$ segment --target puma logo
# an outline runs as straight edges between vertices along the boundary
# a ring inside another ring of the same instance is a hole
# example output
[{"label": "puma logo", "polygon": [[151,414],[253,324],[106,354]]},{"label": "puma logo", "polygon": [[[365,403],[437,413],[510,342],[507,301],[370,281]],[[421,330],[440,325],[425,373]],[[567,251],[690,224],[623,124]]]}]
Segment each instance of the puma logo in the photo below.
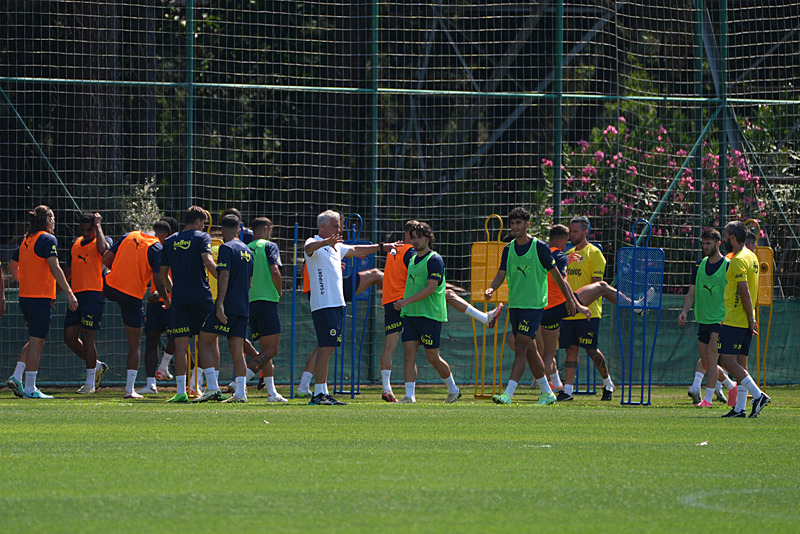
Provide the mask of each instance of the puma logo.
[{"label": "puma logo", "polygon": [[703,288],[708,290],[709,294],[712,294],[713,296],[713,292],[712,288],[704,284],[703,283]]},{"label": "puma logo", "polygon": [[138,249],[140,245],[140,244],[136,238],[134,237],[132,238],[136,246],[136,249]]},{"label": "puma logo", "polygon": [[528,266],[523,266],[525,267],[520,266],[516,266],[517,271],[518,271],[525,277],[527,277],[527,269],[530,267]]},{"label": "puma logo", "polygon": [[87,260],[88,256],[85,256],[77,255],[77,258],[81,260],[85,263],[87,262]]}]

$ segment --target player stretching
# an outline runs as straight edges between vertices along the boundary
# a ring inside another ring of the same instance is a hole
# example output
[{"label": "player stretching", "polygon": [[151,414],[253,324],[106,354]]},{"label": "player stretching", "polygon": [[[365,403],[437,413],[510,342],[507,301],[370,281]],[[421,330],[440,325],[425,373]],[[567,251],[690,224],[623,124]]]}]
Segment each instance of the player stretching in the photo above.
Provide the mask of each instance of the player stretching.
[{"label": "player stretching", "polygon": [[[382,302],[384,308],[385,322],[385,343],[381,359],[381,377],[383,386],[382,399],[387,402],[398,402],[393,393],[391,386],[392,355],[397,345],[403,326],[402,318],[400,312],[394,308],[394,302],[402,298],[404,294],[409,263],[415,252],[410,242],[410,230],[420,222],[412,220],[406,222],[404,226],[404,242],[388,253],[384,270]],[[503,307],[502,303],[490,312],[482,312],[457,295],[453,290],[447,288],[445,293],[447,304],[488,326],[493,327]]]},{"label": "player stretching", "polygon": [[[758,257],[744,246],[747,233],[746,227],[742,221],[732,221],[725,226],[723,239],[727,250],[734,253],[727,270],[724,294],[725,315],[719,330],[718,349],[722,365],[732,373],[741,387],[751,394],[753,399],[750,418],[757,417],[761,411],[770,401],[770,397],[760,390],[747,371],[737,360],[737,356],[747,357],[752,337],[759,334],[755,314],[754,298],[758,293]],[[745,417],[745,411],[747,396],[744,391],[738,391],[735,408],[721,417]],[[715,384],[717,379],[716,356],[707,368],[707,384]]]},{"label": "player stretching", "polygon": [[[56,285],[66,293],[69,311],[76,311],[78,302],[58,262],[57,251],[57,241],[53,233],[55,226],[54,212],[44,204],[27,213],[29,227],[26,235],[19,248],[13,253],[9,267],[10,272],[19,283],[19,303],[29,334],[29,341],[24,345],[12,376],[5,383],[17,397],[36,399],[49,399],[54,397],[45,394],[36,388],[36,380],[40,358],[49,329],[53,301],[56,297]],[[23,374],[25,382],[22,386]]]},{"label": "player stretching", "polygon": [[[342,405],[346,403],[337,400],[328,393],[327,378],[329,359],[335,348],[341,345],[341,332],[345,307],[345,291],[341,265],[342,259],[354,257],[364,257],[368,254],[377,252],[382,245],[344,245],[341,235],[342,225],[341,214],[332,210],[327,210],[317,216],[318,235],[307,239],[304,245],[304,253],[307,270],[310,275],[310,306],[318,343],[308,360],[299,389],[306,393],[310,380],[309,367],[313,366],[315,383],[313,396],[308,404],[315,405]],[[359,282],[357,277],[360,293],[363,280]],[[384,245],[387,249],[393,245]]]},{"label": "player stretching", "polygon": [[[166,238],[161,260],[160,277],[163,286],[171,269],[172,275],[172,295],[164,294],[164,308],[171,309],[170,324],[170,336],[175,339],[175,369],[177,390],[176,395],[166,402],[188,403],[189,399],[186,392],[187,354],[190,336],[198,335],[201,327],[209,313],[215,308],[208,281],[207,272],[217,277],[216,265],[212,256],[210,235],[203,231],[208,219],[206,211],[198,206],[191,206],[184,214],[184,229]],[[216,372],[213,367],[205,370],[207,388],[213,391],[219,389]]]},{"label": "player stretching", "polygon": [[[560,346],[566,350],[564,389],[558,396],[559,401],[573,400],[573,386],[577,368],[579,347],[583,347],[594,363],[603,379],[604,386],[601,401],[610,401],[613,395],[614,387],[603,355],[597,347],[599,326],[602,308],[602,299],[597,299],[587,304],[591,314],[590,319],[581,313],[568,318],[560,325]],[[568,282],[574,292],[594,282],[601,282],[607,261],[601,251],[586,240],[591,226],[586,216],[572,218],[569,225],[569,240],[575,247],[569,253]]]},{"label": "player stretching", "polygon": [[[229,402],[247,402],[246,393],[246,366],[243,347],[247,331],[249,312],[249,303],[248,296],[252,279],[253,265],[252,252],[239,238],[239,220],[233,215],[226,215],[221,221],[222,234],[224,242],[219,248],[216,266],[218,277],[218,292],[214,310],[209,313],[202,326],[197,345],[199,366],[205,369],[207,381],[212,373],[216,380],[216,369],[219,368],[220,358],[218,340],[219,334],[226,334],[235,372],[235,391]],[[213,382],[208,382],[208,386],[203,394],[191,401],[197,403],[213,400],[222,400],[223,396],[218,386],[214,387]]]},{"label": "player stretching", "polygon": [[400,311],[403,318],[403,332],[405,396],[400,403],[415,403],[415,384],[417,372],[416,355],[419,345],[423,344],[427,360],[436,370],[447,386],[448,392],[445,403],[455,403],[462,395],[453,378],[449,364],[440,356],[439,351],[442,324],[447,321],[446,298],[446,284],[444,272],[445,265],[441,256],[430,248],[435,241],[435,237],[431,228],[427,223],[418,223],[411,228],[409,232],[411,243],[416,252],[409,262],[407,278],[403,298],[394,302],[394,308]]},{"label": "player stretching", "polygon": [[65,274],[69,281],[79,303],[77,311],[67,311],[64,320],[64,342],[73,352],[85,362],[87,373],[85,383],[76,391],[80,394],[91,394],[95,392],[108,368],[104,362],[99,361],[95,337],[100,328],[106,300],[103,294],[103,255],[109,248],[111,240],[104,235],[101,224],[102,218],[99,213],[90,214],[86,213],[79,217],[79,228],[81,236],[74,241],[67,259]]},{"label": "player stretching", "polygon": [[[143,323],[143,297],[147,291],[148,283],[152,280],[160,293],[166,292],[158,277],[161,258],[162,246],[159,237],[138,231],[134,231],[127,234],[104,254],[103,264],[111,270],[106,276],[103,292],[107,299],[117,302],[121,308],[128,346],[126,383],[124,395],[125,399],[141,399],[142,395],[134,391],[134,387],[140,361],[140,348]],[[159,221],[154,224],[154,230],[159,231],[162,239],[169,233],[168,224]]]},{"label": "player stretching", "polygon": [[529,235],[530,215],[524,208],[516,207],[508,215],[511,235],[514,239],[504,247],[498,272],[484,295],[488,301],[507,278],[508,286],[509,316],[515,341],[514,346],[515,358],[506,390],[502,395],[493,395],[492,400],[499,404],[510,404],[527,362],[530,366],[536,382],[541,390],[539,404],[545,405],[556,402],[556,397],[549,385],[543,361],[533,342],[548,300],[548,282],[547,275],[551,274],[564,296],[567,313],[572,316],[578,311],[589,313],[588,309],[578,303],[557,266],[550,249],[547,244]]},{"label": "player stretching", "polygon": [[725,379],[716,383],[714,388],[711,382],[707,383],[706,398],[701,401],[700,392],[701,382],[709,365],[717,360],[717,346],[720,323],[724,319],[725,309],[723,297],[729,260],[720,254],[719,247],[722,238],[716,229],[706,228],[701,235],[701,245],[704,258],[693,267],[692,282],[689,286],[678,320],[679,326],[685,326],[689,309],[694,305],[695,317],[698,326],[697,335],[700,358],[697,363],[694,380],[688,391],[688,395],[692,398],[695,405],[701,407],[710,407],[714,394],[724,402],[728,402],[721,390],[722,384],[729,390],[731,406],[735,405],[736,395],[736,383],[732,382],[719,366],[717,375]]}]

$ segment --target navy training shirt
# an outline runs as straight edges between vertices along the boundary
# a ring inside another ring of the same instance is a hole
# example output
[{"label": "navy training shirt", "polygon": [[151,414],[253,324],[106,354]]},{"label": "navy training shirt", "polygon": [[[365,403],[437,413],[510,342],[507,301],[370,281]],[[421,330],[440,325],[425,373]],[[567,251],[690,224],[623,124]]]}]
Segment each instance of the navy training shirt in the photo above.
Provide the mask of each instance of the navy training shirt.
[{"label": "navy training shirt", "polygon": [[234,315],[243,316],[249,316],[249,295],[250,283],[253,271],[253,254],[249,247],[240,240],[234,239],[219,246],[217,265],[217,271],[226,270],[230,272],[224,303],[225,312],[229,317]]},{"label": "navy training shirt", "polygon": [[207,233],[195,230],[189,230],[176,233],[166,239],[161,255],[160,266],[170,267],[173,282],[172,303],[178,305],[182,305],[205,301],[212,299],[207,273],[202,258],[203,253],[212,254],[211,238]]}]

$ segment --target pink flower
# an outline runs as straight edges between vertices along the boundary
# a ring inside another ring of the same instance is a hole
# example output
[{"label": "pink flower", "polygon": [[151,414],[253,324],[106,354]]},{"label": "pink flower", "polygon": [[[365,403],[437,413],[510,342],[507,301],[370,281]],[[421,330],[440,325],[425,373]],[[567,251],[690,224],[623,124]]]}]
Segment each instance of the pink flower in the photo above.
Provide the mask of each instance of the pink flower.
[{"label": "pink flower", "polygon": [[594,153],[595,160],[598,162],[602,162],[604,157],[604,153],[603,152],[599,150]]},{"label": "pink flower", "polygon": [[624,116],[620,116],[618,120],[620,120],[618,121],[624,124],[626,123],[626,120]]},{"label": "pink flower", "polygon": [[580,148],[581,148],[581,152],[584,153],[589,147],[589,142],[585,140],[579,140],[577,143]]},{"label": "pink flower", "polygon": [[566,198],[561,201],[562,206],[563,205],[569,205],[573,203],[574,202],[574,198]]},{"label": "pink flower", "polygon": [[610,135],[608,134],[614,135],[618,134],[618,130],[612,125],[610,125],[606,127],[606,128],[603,132],[604,135]]},{"label": "pink flower", "polygon": [[553,214],[553,210],[552,208],[548,206],[543,210],[545,215],[548,216],[552,215]]},{"label": "pink flower", "polygon": [[608,203],[613,203],[617,201],[617,199],[615,195],[611,193],[607,193],[605,196],[605,202]]},{"label": "pink flower", "polygon": [[601,206],[599,211],[600,215],[605,215],[609,213],[609,210],[605,205]]},{"label": "pink flower", "polygon": [[542,163],[544,167],[551,167],[553,166],[553,162],[552,161],[545,158],[542,158]]}]

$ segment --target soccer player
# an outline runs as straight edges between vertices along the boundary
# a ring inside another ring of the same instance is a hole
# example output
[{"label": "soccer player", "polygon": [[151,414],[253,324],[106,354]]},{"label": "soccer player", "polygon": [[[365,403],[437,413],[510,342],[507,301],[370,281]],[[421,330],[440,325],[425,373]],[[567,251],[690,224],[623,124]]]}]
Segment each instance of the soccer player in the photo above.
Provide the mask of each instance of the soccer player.
[{"label": "soccer player", "polygon": [[[210,235],[203,230],[208,220],[207,212],[201,207],[194,205],[187,209],[184,215],[184,226],[183,230],[168,237],[165,241],[161,260],[159,293],[165,285],[168,274],[172,272],[172,294],[163,294],[165,309],[171,309],[169,335],[175,339],[175,368],[177,393],[166,402],[189,403],[186,389],[188,360],[187,355],[190,337],[198,334],[206,318],[215,307],[207,277],[207,272],[217,277],[216,264],[213,259]],[[215,369],[213,373],[206,373],[207,387],[213,390],[219,389]]]},{"label": "soccer player", "polygon": [[251,229],[244,226],[241,212],[237,208],[231,207],[222,212],[221,218],[231,215],[235,216],[239,222],[239,238],[243,243],[247,245],[254,240],[254,229]]},{"label": "soccer player", "polygon": [[214,387],[216,372],[220,362],[218,338],[221,333],[227,335],[229,348],[233,360],[235,375],[235,394],[227,401],[246,403],[246,367],[243,346],[247,331],[249,311],[249,295],[253,271],[253,255],[251,249],[238,238],[240,228],[238,219],[233,215],[226,215],[220,222],[224,244],[220,245],[216,265],[218,277],[218,289],[215,309],[210,312],[201,328],[197,345],[199,366],[204,369],[208,386],[202,394],[191,402],[198,403],[213,400],[224,400],[220,387]]},{"label": "soccer player", "polygon": [[[135,392],[140,395],[154,395],[158,393],[156,379],[167,380],[172,378],[166,368],[174,350],[174,340],[169,339],[165,353],[166,364],[163,370],[157,368],[159,364],[158,353],[162,334],[169,331],[169,311],[164,308],[164,300],[159,291],[153,291],[152,286],[145,313],[144,329],[145,333],[145,359],[146,385]],[[173,233],[171,224],[165,218],[154,223],[153,230],[162,247],[167,237]],[[168,294],[171,290],[171,279],[167,276],[165,288]],[[159,266],[155,271],[160,282],[160,255],[159,258]]]},{"label": "soccer player", "polygon": [[569,315],[574,315],[577,311],[588,312],[587,308],[578,303],[557,266],[548,245],[529,236],[530,214],[525,208],[516,207],[509,214],[509,226],[513,240],[504,247],[498,272],[484,294],[488,301],[507,278],[509,292],[509,313],[514,339],[515,358],[506,390],[502,395],[493,395],[493,401],[499,404],[510,404],[527,362],[530,366],[540,390],[539,404],[545,405],[557,402],[549,384],[542,358],[533,344],[548,297],[547,274],[551,273],[565,298],[565,306]]},{"label": "soccer player", "polygon": [[[391,377],[392,355],[397,345],[403,326],[402,317],[392,304],[403,297],[407,276],[409,263],[415,252],[410,242],[409,230],[420,222],[411,219],[404,224],[404,238],[403,242],[390,251],[387,257],[384,271],[382,300],[385,314],[385,344],[381,357],[382,399],[387,402],[398,402],[392,390],[390,381]],[[489,312],[482,312],[457,295],[453,289],[446,288],[445,294],[448,305],[490,327],[494,327],[496,320],[503,308],[502,303]]]},{"label": "soccer player", "polygon": [[279,248],[274,242],[270,241],[273,224],[267,217],[258,217],[253,220],[252,227],[254,238],[248,245],[253,254],[253,281],[249,293],[249,317],[252,342],[259,341],[261,351],[249,361],[246,371],[245,382],[261,370],[263,382],[268,394],[268,402],[284,403],[289,402],[275,389],[273,359],[278,352],[281,328],[278,306],[282,293],[282,278],[281,269],[282,265]]},{"label": "soccer player", "polygon": [[[29,227],[24,239],[12,256],[9,270],[19,284],[19,303],[29,334],[29,341],[24,345],[12,376],[5,383],[17,397],[39,399],[49,399],[54,397],[42,393],[36,386],[36,380],[41,353],[48,333],[51,317],[51,306],[56,296],[56,285],[66,293],[69,311],[75,311],[79,303],[58,263],[57,248],[57,241],[53,233],[55,226],[55,217],[53,211],[45,205],[41,205],[28,212]],[[23,374],[25,382],[22,386]]]},{"label": "soccer player", "polygon": [[463,396],[455,382],[449,365],[440,355],[439,350],[442,324],[447,322],[445,265],[442,257],[431,249],[436,237],[428,223],[418,223],[409,230],[410,240],[415,252],[409,263],[406,283],[403,298],[393,303],[394,309],[400,311],[403,321],[403,334],[405,395],[400,403],[415,403],[415,384],[417,372],[416,355],[421,343],[424,347],[426,359],[436,370],[447,386],[449,392],[444,403],[455,403]]},{"label": "soccer player", "polygon": [[[718,350],[722,365],[731,372],[737,380],[739,389],[734,409],[721,417],[744,417],[748,391],[753,397],[751,418],[757,417],[762,410],[770,401],[770,397],[761,391],[736,356],[747,357],[752,337],[759,334],[755,314],[754,298],[758,293],[758,258],[754,253],[744,246],[747,233],[746,227],[742,221],[734,221],[727,224],[724,230],[723,239],[727,250],[734,253],[727,270],[724,294],[725,316],[719,329]],[[707,384],[713,387],[717,379],[717,360],[714,356],[707,368]]]},{"label": "soccer player", "polygon": [[[723,297],[729,260],[720,253],[721,236],[716,229],[708,228],[701,233],[701,245],[704,258],[693,267],[692,280],[686,295],[678,319],[679,326],[685,326],[688,312],[694,305],[695,317],[698,326],[697,335],[700,358],[697,363],[694,380],[688,391],[688,395],[692,398],[695,405],[701,407],[710,407],[714,394],[724,402],[729,402],[722,394],[720,381],[712,389],[710,381],[706,390],[707,399],[700,399],[700,387],[708,365],[717,360],[716,352],[720,324],[726,314]],[[721,381],[730,392],[730,402],[735,406],[736,384],[729,379],[722,369],[718,367],[718,376],[725,378]]]},{"label": "soccer player", "polygon": [[343,259],[353,257],[362,257],[393,245],[376,244],[370,245],[344,245],[341,235],[342,227],[341,214],[332,210],[328,210],[317,215],[318,235],[307,239],[304,245],[304,253],[306,266],[311,277],[310,286],[310,304],[318,344],[306,364],[306,369],[299,389],[303,392],[303,379],[307,388],[310,381],[306,376],[311,360],[313,360],[315,381],[314,394],[309,403],[313,405],[340,405],[345,403],[334,398],[328,393],[327,378],[329,359],[335,348],[341,345],[341,330],[345,307],[345,298],[341,264]]},{"label": "soccer player", "polygon": [[[160,362],[157,367],[155,376],[157,380],[169,381],[175,377],[169,372],[169,366],[174,354],[174,339],[168,336],[168,341]],[[169,332],[169,319],[172,313],[163,308],[163,300],[160,296],[154,297],[151,292],[153,299],[149,302],[159,301],[157,313],[154,308],[153,311],[159,315],[158,322],[162,328],[160,328],[155,324],[155,320],[151,320],[151,326],[153,326],[153,330],[160,330],[160,332]],[[176,218],[170,216],[166,216],[161,219],[169,225],[170,229],[169,236],[179,231],[179,224]],[[160,339],[161,333],[159,333],[158,339],[154,340],[155,344],[152,349],[157,352],[160,346]],[[147,365],[147,334],[146,335],[146,367]],[[147,312],[146,311],[145,329],[147,333]],[[171,292],[171,280],[169,280],[169,289]],[[154,337],[155,333],[150,335]]]},{"label": "soccer player", "polygon": [[[103,264],[111,270],[106,276],[103,290],[105,297],[118,303],[121,309],[128,345],[126,384],[123,399],[142,399],[142,395],[134,391],[140,360],[140,349],[143,324],[143,298],[151,281],[160,294],[167,292],[158,277],[162,248],[159,237],[136,230],[127,234],[107,250],[103,257]],[[163,239],[167,231],[156,221],[154,229],[159,228]]]},{"label": "soccer player", "polygon": [[[610,401],[613,396],[614,386],[603,353],[597,348],[599,327],[602,310],[602,300],[598,298],[587,305],[592,314],[589,319],[584,313],[565,318],[560,327],[560,346],[566,350],[564,389],[558,396],[559,401],[572,400],[574,380],[577,368],[579,347],[583,347],[596,366],[603,380],[604,385],[601,401]],[[592,283],[601,281],[605,270],[606,261],[601,251],[586,240],[591,227],[587,217],[579,216],[572,219],[569,225],[569,238],[574,247],[569,253],[568,280],[570,286],[574,292]]]},{"label": "soccer player", "polygon": [[103,272],[105,268],[102,262],[103,254],[110,248],[111,240],[104,235],[101,224],[102,216],[98,213],[83,213],[79,219],[79,229],[81,236],[74,241],[67,259],[65,274],[80,304],[75,312],[67,311],[64,320],[64,342],[72,351],[86,363],[87,375],[84,384],[77,390],[77,394],[93,394],[100,385],[103,375],[108,371],[108,365],[98,360],[98,356],[95,337],[100,328],[106,300],[103,294]]}]

